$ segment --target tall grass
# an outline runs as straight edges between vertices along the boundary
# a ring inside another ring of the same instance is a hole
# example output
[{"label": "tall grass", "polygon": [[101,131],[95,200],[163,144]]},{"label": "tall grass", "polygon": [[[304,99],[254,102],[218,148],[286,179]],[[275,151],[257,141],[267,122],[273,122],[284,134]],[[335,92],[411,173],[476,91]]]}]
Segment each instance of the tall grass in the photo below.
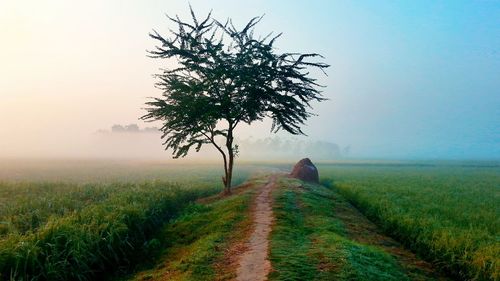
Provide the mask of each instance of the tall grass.
[{"label": "tall grass", "polygon": [[[117,168],[107,162],[103,163],[84,163],[82,172],[79,163],[73,163],[71,168],[62,167],[60,163],[54,163],[44,166],[14,166],[4,177],[0,177],[0,280],[94,280],[114,271],[119,267],[131,265],[146,255],[154,246],[153,235],[160,229],[162,225],[178,214],[186,206],[198,198],[210,195],[222,190],[220,179],[220,167],[212,165],[188,165],[170,166],[158,163],[124,165],[119,163]],[[235,185],[242,181],[255,169],[246,167],[239,170],[235,175]]]},{"label": "tall grass", "polygon": [[24,234],[30,231],[36,231],[39,227],[44,225],[48,220],[67,215],[80,210],[86,206],[104,201],[112,194],[123,188],[123,186],[114,184],[102,185],[104,184],[86,184],[82,185],[66,183],[11,183],[5,182],[0,184],[0,241],[4,235],[11,233]]},{"label": "tall grass", "polygon": [[462,279],[475,280],[500,280],[500,195],[500,171],[497,166],[482,167],[458,166],[364,166],[320,165],[320,171],[324,182],[331,184],[368,216],[379,224],[387,232],[391,234],[421,255]]},{"label": "tall grass", "polygon": [[74,212],[61,218],[50,219],[47,224],[35,231],[25,235],[15,234],[10,234],[0,241],[0,275],[2,279],[27,280],[90,280],[96,277],[100,273],[133,261],[145,254],[141,249],[147,249],[147,243],[156,229],[190,202],[198,198],[215,192],[216,188],[209,188],[205,185],[193,186],[188,187],[159,182],[140,184],[126,184],[120,187],[122,191],[99,203],[92,204],[78,212]]},{"label": "tall grass", "polygon": [[[0,178],[0,239],[9,233],[24,234],[31,231],[35,231],[49,220],[68,215],[92,204],[104,201],[111,195],[121,192],[129,183],[142,183],[150,181],[163,181],[174,182],[186,186],[196,185],[203,183],[208,186],[215,186],[220,185],[220,167],[216,165],[189,165],[185,164],[176,166],[153,162],[142,163],[134,162],[128,164],[111,162],[69,162],[69,167],[64,167],[63,162],[50,162],[37,165],[32,163],[7,168],[2,172],[7,174],[5,179]],[[258,168],[247,165],[239,168],[234,177],[234,183],[238,184],[247,178],[249,174]]]},{"label": "tall grass", "polygon": [[[17,182],[29,182],[36,183],[45,182],[56,183],[60,182],[81,184],[88,183],[139,183],[152,180],[183,182],[187,180],[200,182],[201,181],[215,179],[219,181],[223,171],[222,163],[217,162],[213,163],[199,163],[187,162],[180,160],[171,161],[137,160],[98,160],[92,159],[84,160],[70,159],[52,160],[41,159],[39,160],[6,160],[0,158],[0,181]],[[235,169],[235,175],[247,174],[251,171],[262,168],[251,164],[238,163]]]}]

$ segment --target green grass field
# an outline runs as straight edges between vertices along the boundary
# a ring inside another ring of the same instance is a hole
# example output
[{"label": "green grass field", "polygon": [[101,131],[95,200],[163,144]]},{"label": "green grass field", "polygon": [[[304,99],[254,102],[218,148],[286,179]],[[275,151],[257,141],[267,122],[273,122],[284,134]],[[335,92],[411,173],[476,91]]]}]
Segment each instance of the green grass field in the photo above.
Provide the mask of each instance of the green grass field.
[{"label": "green grass field", "polygon": [[253,179],[230,197],[216,197],[208,198],[207,202],[198,202],[189,206],[175,219],[163,227],[157,237],[161,249],[153,258],[141,264],[131,273],[118,277],[114,281],[131,280],[139,281],[144,280],[191,280],[195,281],[216,280],[233,280],[236,276],[235,260],[230,260],[232,245],[245,239],[251,226],[250,207],[257,186],[266,182],[259,179]]},{"label": "green grass field", "polygon": [[[256,178],[229,197],[213,196],[221,190],[220,167],[212,164],[173,164],[158,162],[75,161],[19,162],[11,164],[0,162],[0,280],[230,280],[235,277],[235,260],[231,258],[234,245],[244,240],[249,230],[251,205],[257,187],[267,181],[264,177]],[[271,280],[449,280],[416,257],[397,242],[382,236],[378,229],[391,236],[453,278],[467,280],[500,280],[500,203],[500,169],[497,164],[457,163],[365,162],[318,164],[323,186],[308,185],[295,180],[281,179],[273,192],[275,221],[270,239]],[[267,163],[239,165],[236,174],[235,185],[247,180],[253,173],[274,172],[292,165]],[[378,226],[373,225],[347,202],[353,204]]]},{"label": "green grass field", "polygon": [[391,256],[377,248],[358,243],[348,238],[342,222],[335,216],[336,194],[331,190],[320,186],[304,184],[297,180],[287,179],[281,179],[279,188],[274,191],[276,224],[271,239],[271,260],[274,270],[269,280],[395,280],[409,280],[402,266]]},{"label": "green grass field", "polygon": [[[38,166],[30,162],[26,165],[8,166],[10,173],[3,169],[4,177],[0,183],[0,280],[91,280],[109,273],[111,268],[128,267],[148,254],[148,244],[162,226],[196,199],[219,192],[221,188],[219,167],[212,165],[183,165],[171,166],[159,163],[133,163],[125,165],[114,165],[108,162],[96,162],[70,163],[70,168],[57,162],[51,162]],[[235,185],[246,179],[256,168],[248,166],[237,171]]]},{"label": "green grass field", "polygon": [[322,179],[325,184],[332,186],[380,226],[388,233],[428,260],[433,262],[458,278],[477,280],[500,280],[500,168],[496,165],[482,165],[465,163],[455,163],[415,165],[410,164],[360,165],[319,165]]},{"label": "green grass field", "polygon": [[104,272],[111,268],[132,262],[141,257],[148,254],[143,245],[149,241],[157,228],[174,216],[181,209],[197,198],[211,194],[216,190],[201,186],[181,186],[160,182],[147,184],[132,184],[128,186],[119,186],[120,190],[115,192],[106,199],[99,202],[94,202],[78,210],[63,215],[49,218],[45,224],[32,231],[21,234],[14,233],[5,235],[0,242],[0,271],[2,276],[8,276],[16,280],[82,280],[95,278],[99,272]]}]

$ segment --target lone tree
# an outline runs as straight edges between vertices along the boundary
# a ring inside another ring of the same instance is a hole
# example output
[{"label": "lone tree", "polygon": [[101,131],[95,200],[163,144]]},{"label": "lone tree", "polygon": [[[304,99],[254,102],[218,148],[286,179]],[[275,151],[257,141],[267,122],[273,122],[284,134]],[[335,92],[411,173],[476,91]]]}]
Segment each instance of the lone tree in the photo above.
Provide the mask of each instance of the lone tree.
[{"label": "lone tree", "polygon": [[239,148],[234,142],[234,130],[241,123],[250,124],[255,121],[269,117],[273,121],[271,131],[276,132],[282,129],[294,135],[304,134],[300,127],[312,113],[308,111],[311,101],[325,101],[319,90],[321,86],[309,75],[308,67],[324,69],[330,66],[326,63],[310,61],[314,58],[323,57],[315,53],[277,53],[273,45],[281,33],[275,36],[271,34],[257,40],[254,36],[254,27],[263,17],[252,18],[242,29],[237,29],[229,18],[225,23],[213,19],[210,12],[203,20],[198,20],[190,6],[192,22],[183,21],[177,16],[173,18],[166,16],[178,27],[167,38],[154,31],[149,35],[159,43],[154,50],[148,52],[150,57],[173,60],[175,66],[156,74],[157,82],[155,86],[163,91],[162,97],[153,99],[147,103],[147,113],[141,119],[149,121],[159,120],[163,122],[161,129],[166,149],[172,148],[174,158],[185,157],[192,147],[197,151],[205,144],[211,144],[221,153],[224,164],[224,175],[222,179],[226,193],[230,192],[234,162]]}]

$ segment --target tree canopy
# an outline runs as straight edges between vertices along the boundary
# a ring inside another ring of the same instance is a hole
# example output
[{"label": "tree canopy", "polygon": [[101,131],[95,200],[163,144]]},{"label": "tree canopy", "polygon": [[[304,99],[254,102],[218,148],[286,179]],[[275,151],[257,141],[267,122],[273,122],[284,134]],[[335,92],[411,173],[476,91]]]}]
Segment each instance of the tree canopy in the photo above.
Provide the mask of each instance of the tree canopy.
[{"label": "tree canopy", "polygon": [[[224,184],[227,190],[230,188],[234,158],[237,153],[237,147],[234,143],[234,129],[241,123],[251,124],[252,122],[269,118],[273,121],[271,131],[284,130],[292,134],[304,134],[301,127],[311,114],[311,102],[325,100],[320,93],[320,86],[307,70],[312,67],[322,70],[330,66],[325,63],[311,60],[322,56],[315,53],[277,53],[274,44],[281,34],[274,35],[270,34],[257,40],[254,36],[254,28],[263,17],[254,17],[243,28],[237,28],[230,19],[223,22],[214,19],[210,13],[203,19],[198,19],[191,8],[191,22],[184,21],[177,17],[167,17],[177,28],[170,31],[169,37],[165,37],[154,31],[149,35],[159,43],[154,49],[148,52],[150,57],[173,60],[176,66],[166,69],[155,75],[157,79],[156,87],[163,91],[162,96],[147,102],[147,113],[141,119],[148,120],[160,120],[164,123],[161,129],[166,149],[172,149],[174,158],[183,157],[193,148],[197,151],[205,144],[211,144],[220,152],[224,161]],[[222,137],[223,143],[218,142]]]}]

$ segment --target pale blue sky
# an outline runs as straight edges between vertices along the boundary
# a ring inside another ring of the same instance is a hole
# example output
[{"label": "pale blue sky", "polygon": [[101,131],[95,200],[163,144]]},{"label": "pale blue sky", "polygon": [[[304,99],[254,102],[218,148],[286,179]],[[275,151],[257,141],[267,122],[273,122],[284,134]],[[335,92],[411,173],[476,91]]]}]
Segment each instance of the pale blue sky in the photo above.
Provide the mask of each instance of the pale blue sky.
[{"label": "pale blue sky", "polygon": [[[213,9],[216,18],[232,17],[236,23],[244,24],[251,17],[267,14],[257,30],[263,34],[272,31],[284,33],[278,44],[279,51],[320,52],[332,66],[321,80],[327,87],[324,93],[331,100],[314,107],[319,116],[310,119],[306,131],[311,138],[336,142],[342,146],[350,145],[353,158],[500,158],[500,1],[220,1],[191,0],[191,5],[201,14]],[[30,144],[29,139],[35,137],[48,147],[60,142],[67,146],[97,129],[108,127],[115,123],[136,123],[146,97],[160,94],[152,86],[151,76],[161,64],[145,57],[145,49],[151,48],[154,43],[146,34],[153,28],[165,32],[171,25],[165,20],[164,13],[188,16],[187,1],[73,1],[53,0],[43,1],[3,0],[0,4],[0,34],[2,41],[0,57],[0,125],[3,134],[0,143],[0,155],[7,150],[24,148]],[[268,124],[257,124],[256,131],[267,134]],[[249,135],[246,127],[240,134]],[[35,127],[29,132],[24,128]]]}]

